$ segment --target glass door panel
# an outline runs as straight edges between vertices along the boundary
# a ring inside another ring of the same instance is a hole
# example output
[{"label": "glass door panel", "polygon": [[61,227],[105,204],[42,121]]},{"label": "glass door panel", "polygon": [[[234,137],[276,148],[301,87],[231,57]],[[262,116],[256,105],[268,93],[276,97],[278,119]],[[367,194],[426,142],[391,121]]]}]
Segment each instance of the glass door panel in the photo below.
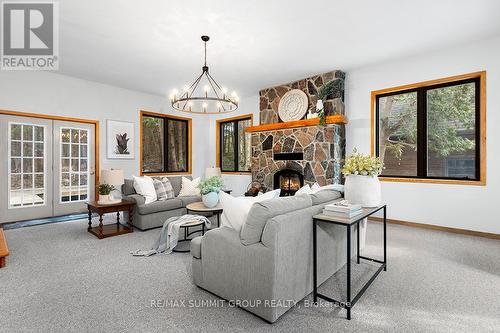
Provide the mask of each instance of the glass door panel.
[{"label": "glass door panel", "polygon": [[9,140],[9,150],[8,154],[10,161],[10,169],[8,170],[10,183],[9,190],[9,208],[39,205],[46,205],[45,194],[45,180],[46,176],[45,169],[46,160],[44,156],[46,131],[46,126],[10,122],[8,131],[10,135]]},{"label": "glass door panel", "polygon": [[60,127],[61,151],[60,161],[61,165],[60,178],[60,202],[74,202],[87,200],[89,191],[89,186],[88,179],[90,178],[88,164],[89,148],[87,140],[89,129],[83,129]]},{"label": "glass door panel", "polygon": [[2,136],[0,143],[0,156],[7,156],[0,166],[0,178],[7,181],[2,183],[0,194],[0,208],[2,212],[0,216],[0,223],[52,216],[52,187],[48,179],[51,173],[50,166],[52,159],[52,120],[38,119],[0,115],[0,132]]},{"label": "glass door panel", "polygon": [[90,124],[56,121],[54,123],[54,133],[56,134],[54,138],[54,154],[56,162],[54,166],[54,186],[55,190],[54,215],[62,215],[86,211],[86,206],[85,202],[90,199],[93,200],[95,187],[94,178],[95,174],[94,147],[94,126]]}]

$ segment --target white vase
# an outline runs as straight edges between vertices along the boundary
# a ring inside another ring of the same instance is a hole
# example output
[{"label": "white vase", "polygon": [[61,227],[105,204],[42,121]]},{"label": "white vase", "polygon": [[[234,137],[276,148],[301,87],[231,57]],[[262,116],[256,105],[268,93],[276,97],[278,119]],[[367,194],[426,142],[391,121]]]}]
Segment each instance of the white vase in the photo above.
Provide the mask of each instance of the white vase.
[{"label": "white vase", "polygon": [[111,203],[111,199],[109,194],[107,195],[99,194],[99,197],[98,204],[104,205],[109,204]]},{"label": "white vase", "polygon": [[381,186],[378,177],[374,176],[352,175],[347,175],[344,186],[345,195],[345,199],[350,203],[356,204],[360,204],[364,207],[375,207],[381,204]]},{"label": "white vase", "polygon": [[219,196],[218,193],[214,192],[209,192],[211,193],[203,194],[202,196],[202,200],[204,204],[207,208],[211,208],[216,206],[219,200]]}]

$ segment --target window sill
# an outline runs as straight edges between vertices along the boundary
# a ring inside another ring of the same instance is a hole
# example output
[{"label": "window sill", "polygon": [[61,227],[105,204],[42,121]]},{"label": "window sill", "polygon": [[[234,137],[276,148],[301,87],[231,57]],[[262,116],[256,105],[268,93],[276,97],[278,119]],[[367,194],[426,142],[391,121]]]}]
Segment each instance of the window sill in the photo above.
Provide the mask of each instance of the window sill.
[{"label": "window sill", "polygon": [[247,172],[241,171],[236,172],[232,171],[222,171],[221,174],[234,175],[250,175],[253,173],[250,171]]},{"label": "window sill", "polygon": [[141,172],[140,171],[140,175],[143,176],[167,176],[186,175],[190,175],[193,173],[191,172],[167,172],[153,173],[145,172],[147,173]]},{"label": "window sill", "polygon": [[436,184],[459,185],[465,185],[482,186],[486,186],[486,180],[484,179],[476,181],[477,180],[466,180],[444,179],[429,179],[413,178],[391,177],[386,177],[380,176],[379,179],[380,181],[389,182],[397,182],[420,183],[431,183]]}]

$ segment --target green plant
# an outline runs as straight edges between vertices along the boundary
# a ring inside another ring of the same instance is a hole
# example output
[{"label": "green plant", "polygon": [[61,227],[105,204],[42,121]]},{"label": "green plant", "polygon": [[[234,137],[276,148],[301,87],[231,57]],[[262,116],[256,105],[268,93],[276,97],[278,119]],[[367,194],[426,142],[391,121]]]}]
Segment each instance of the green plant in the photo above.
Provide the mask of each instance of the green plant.
[{"label": "green plant", "polygon": [[207,194],[211,192],[214,192],[219,193],[219,191],[223,188],[224,184],[222,178],[221,178],[217,176],[215,176],[208,178],[204,179],[199,183],[197,187],[201,190],[201,194]]},{"label": "green plant", "polygon": [[[332,80],[327,83],[321,87],[318,91],[316,97],[317,95],[318,100],[322,100],[324,104],[329,97],[339,95],[343,88],[343,81],[336,79],[337,80]],[[326,126],[326,116],[324,108],[317,110],[319,120],[319,126]]]},{"label": "green plant", "polygon": [[325,126],[326,124],[326,118],[324,110],[324,108],[321,108],[323,109],[317,111],[319,119],[319,125],[321,126]]},{"label": "green plant", "polygon": [[338,79],[334,79],[336,80],[332,80],[325,84],[319,89],[317,94],[317,98],[322,100],[324,102],[332,96],[339,96],[343,88],[343,81]]},{"label": "green plant", "polygon": [[112,191],[116,188],[112,185],[108,184],[100,184],[98,187],[98,193],[101,195],[109,195],[111,191]]},{"label": "green plant", "polygon": [[341,170],[344,176],[351,175],[365,175],[376,176],[380,175],[383,169],[384,169],[383,164],[379,157],[373,157],[369,155],[365,155],[358,153],[356,148],[354,148],[352,153],[346,160],[344,166]]}]

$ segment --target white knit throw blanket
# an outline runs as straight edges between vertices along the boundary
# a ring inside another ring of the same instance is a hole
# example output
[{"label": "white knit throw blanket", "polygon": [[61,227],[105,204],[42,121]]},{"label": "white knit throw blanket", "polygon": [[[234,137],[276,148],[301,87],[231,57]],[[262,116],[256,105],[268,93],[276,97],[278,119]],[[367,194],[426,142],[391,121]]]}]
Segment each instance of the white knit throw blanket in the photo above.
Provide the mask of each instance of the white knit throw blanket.
[{"label": "white knit throw blanket", "polygon": [[181,226],[189,222],[196,221],[204,222],[207,229],[211,227],[211,221],[204,216],[196,215],[185,215],[178,217],[172,217],[168,219],[164,222],[163,227],[159,236],[158,240],[155,242],[150,250],[141,250],[131,251],[130,253],[135,256],[149,256],[162,253],[168,254],[172,253],[172,250],[177,246],[179,238],[179,231]]}]

